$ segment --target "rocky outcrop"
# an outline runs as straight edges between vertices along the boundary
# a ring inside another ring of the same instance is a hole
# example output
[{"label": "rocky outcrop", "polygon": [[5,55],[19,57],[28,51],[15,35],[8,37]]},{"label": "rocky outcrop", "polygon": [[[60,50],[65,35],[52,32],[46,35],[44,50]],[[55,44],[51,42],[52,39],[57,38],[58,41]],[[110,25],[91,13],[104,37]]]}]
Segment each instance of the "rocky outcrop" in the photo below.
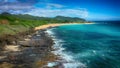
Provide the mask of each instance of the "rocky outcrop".
[{"label": "rocky outcrop", "polygon": [[[15,45],[9,45],[8,44],[5,48],[5,50],[2,50],[0,56],[1,57],[0,62],[0,66],[8,64],[14,68],[43,68],[41,67],[45,65],[50,61],[52,61],[56,59],[56,57],[52,54],[51,53],[52,48],[51,47],[53,44],[53,40],[45,34],[44,30],[40,30],[42,31],[39,31],[30,36],[31,35],[26,35],[28,36],[22,39],[22,40],[20,39],[16,41],[14,40],[15,42],[10,41],[10,43],[9,44],[15,43],[13,44]],[[16,45],[14,44],[16,44],[18,45]]]}]

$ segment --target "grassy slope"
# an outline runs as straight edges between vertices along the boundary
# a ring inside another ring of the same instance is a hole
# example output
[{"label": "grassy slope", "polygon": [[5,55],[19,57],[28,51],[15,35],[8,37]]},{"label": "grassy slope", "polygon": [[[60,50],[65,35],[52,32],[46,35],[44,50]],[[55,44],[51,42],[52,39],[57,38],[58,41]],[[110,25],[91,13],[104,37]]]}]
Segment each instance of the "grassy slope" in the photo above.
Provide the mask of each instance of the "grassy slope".
[{"label": "grassy slope", "polygon": [[34,27],[50,23],[63,23],[68,22],[66,23],[71,22],[83,22],[86,20],[79,18],[74,18],[68,17],[58,16],[54,18],[48,18],[42,17],[38,17],[27,15],[20,15],[22,14],[18,15],[15,15],[7,13],[3,13],[1,14],[0,15],[0,36],[7,34],[13,35],[17,33],[27,31],[31,28],[35,28]]}]

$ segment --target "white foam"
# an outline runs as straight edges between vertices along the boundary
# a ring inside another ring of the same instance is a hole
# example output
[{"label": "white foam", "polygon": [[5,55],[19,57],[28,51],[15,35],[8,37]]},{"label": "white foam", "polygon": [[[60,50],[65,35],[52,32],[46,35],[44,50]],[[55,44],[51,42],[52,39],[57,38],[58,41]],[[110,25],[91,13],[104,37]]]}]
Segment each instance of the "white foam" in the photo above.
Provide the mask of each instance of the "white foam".
[{"label": "white foam", "polygon": [[85,68],[87,67],[83,64],[78,62],[79,63],[76,62],[74,63],[67,63],[63,64],[65,68]]},{"label": "white foam", "polygon": [[59,63],[55,62],[50,62],[46,65],[49,67],[53,67],[57,65]]},{"label": "white foam", "polygon": [[[51,52],[54,53],[54,54],[59,56],[62,60],[59,60],[59,62],[62,62],[64,67],[65,68],[86,68],[88,67],[84,64],[80,62],[75,61],[73,58],[73,57],[72,53],[68,52],[64,52],[65,48],[62,47],[62,45],[63,45],[65,41],[58,39],[55,37],[55,33],[51,30],[53,29],[49,29],[45,32],[49,34],[48,35],[52,37],[54,41],[55,45],[54,43],[53,48],[54,49],[56,50]],[[63,60],[65,61],[62,61]]]}]

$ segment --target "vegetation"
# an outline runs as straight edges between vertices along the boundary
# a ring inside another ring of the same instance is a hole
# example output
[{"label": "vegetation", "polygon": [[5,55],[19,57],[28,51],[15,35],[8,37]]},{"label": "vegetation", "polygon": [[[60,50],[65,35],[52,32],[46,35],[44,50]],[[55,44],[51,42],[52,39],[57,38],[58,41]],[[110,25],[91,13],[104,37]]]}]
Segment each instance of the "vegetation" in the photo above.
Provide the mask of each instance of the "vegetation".
[{"label": "vegetation", "polygon": [[15,34],[21,32],[28,31],[28,30],[37,26],[38,26],[51,23],[68,23],[77,22],[78,23],[85,22],[85,20],[80,18],[65,17],[63,16],[57,16],[53,18],[43,17],[32,16],[27,14],[24,15],[20,14],[16,15],[14,14],[10,14],[6,12],[5,12],[1,14],[0,15],[0,36],[6,34],[14,35]]}]

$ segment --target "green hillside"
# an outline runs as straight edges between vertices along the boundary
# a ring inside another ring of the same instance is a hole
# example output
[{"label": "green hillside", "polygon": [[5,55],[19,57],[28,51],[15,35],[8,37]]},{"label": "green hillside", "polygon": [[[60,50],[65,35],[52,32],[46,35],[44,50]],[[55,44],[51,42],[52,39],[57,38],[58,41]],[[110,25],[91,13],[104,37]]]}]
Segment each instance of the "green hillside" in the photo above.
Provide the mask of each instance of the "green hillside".
[{"label": "green hillside", "polygon": [[71,22],[69,23],[76,22],[80,23],[83,22],[81,23],[85,22],[85,20],[81,18],[74,18],[70,17],[58,16],[54,17],[54,18],[42,17],[33,16],[26,14],[25,15],[19,14],[18,15],[12,14],[5,12],[1,14],[0,15],[0,36],[6,34],[8,34],[13,35],[17,33],[26,31],[30,30],[30,29],[35,27],[38,26],[51,23],[67,23]]}]

